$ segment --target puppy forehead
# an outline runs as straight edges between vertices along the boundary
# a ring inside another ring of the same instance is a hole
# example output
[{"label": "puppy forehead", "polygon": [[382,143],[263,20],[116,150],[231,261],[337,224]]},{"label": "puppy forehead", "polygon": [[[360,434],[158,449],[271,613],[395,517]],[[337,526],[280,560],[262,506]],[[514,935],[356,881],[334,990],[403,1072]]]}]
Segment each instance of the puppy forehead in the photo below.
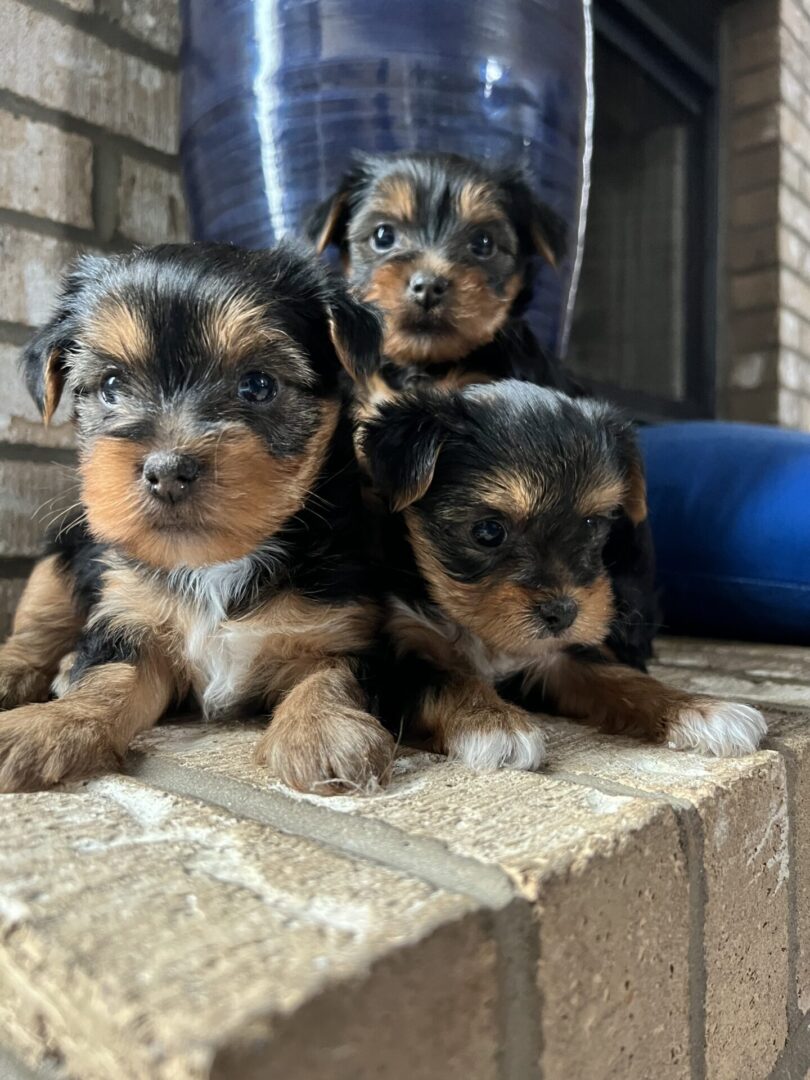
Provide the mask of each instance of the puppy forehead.
[{"label": "puppy forehead", "polygon": [[366,211],[407,223],[424,223],[437,217],[447,219],[455,218],[469,222],[493,220],[504,216],[498,185],[492,177],[477,169],[473,163],[430,157],[415,157],[399,159],[373,181],[367,192]]}]

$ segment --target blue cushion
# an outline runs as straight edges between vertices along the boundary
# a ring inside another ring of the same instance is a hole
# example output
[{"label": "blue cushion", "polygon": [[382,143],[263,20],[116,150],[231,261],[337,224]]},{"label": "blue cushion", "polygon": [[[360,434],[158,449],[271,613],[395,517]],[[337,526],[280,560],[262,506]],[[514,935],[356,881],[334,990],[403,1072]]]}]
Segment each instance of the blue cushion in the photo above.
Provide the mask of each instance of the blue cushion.
[{"label": "blue cushion", "polygon": [[665,629],[708,635],[810,644],[810,435],[755,425],[714,422],[666,423],[641,429],[639,435],[647,467],[650,516],[655,541]]}]

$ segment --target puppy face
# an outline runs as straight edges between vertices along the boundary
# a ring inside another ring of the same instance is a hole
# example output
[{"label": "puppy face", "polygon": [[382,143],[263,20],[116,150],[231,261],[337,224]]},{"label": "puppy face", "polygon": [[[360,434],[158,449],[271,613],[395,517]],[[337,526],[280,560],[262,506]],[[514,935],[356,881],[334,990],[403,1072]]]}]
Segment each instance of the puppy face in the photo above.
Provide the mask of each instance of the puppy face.
[{"label": "puppy face", "polygon": [[364,449],[375,486],[403,516],[413,552],[432,599],[455,621],[481,638],[491,649],[529,658],[553,645],[598,644],[605,640],[614,614],[612,590],[602,554],[614,518],[622,512],[639,521],[646,513],[642,469],[629,426],[606,406],[511,380],[449,394],[415,393],[380,409],[379,416],[364,427]]},{"label": "puppy face", "polygon": [[82,497],[90,530],[97,539],[116,545],[131,557],[157,567],[200,566],[243,557],[279,530],[301,507],[324,463],[340,410],[338,378],[341,363],[375,364],[380,334],[375,316],[347,298],[341,285],[294,249],[255,254],[227,247],[165,247],[116,258],[82,260],[67,280],[57,315],[28,348],[24,359],[28,383],[47,421],[64,387],[73,395],[79,436]]},{"label": "puppy face", "polygon": [[337,192],[313,214],[308,233],[320,252],[332,242],[340,247],[352,281],[361,296],[383,310],[386,324],[384,354],[402,365],[457,360],[490,341],[529,288],[530,257],[538,252],[554,266],[564,253],[564,226],[552,211],[534,198],[521,172],[491,170],[454,155],[407,155],[364,157],[346,177]]}]

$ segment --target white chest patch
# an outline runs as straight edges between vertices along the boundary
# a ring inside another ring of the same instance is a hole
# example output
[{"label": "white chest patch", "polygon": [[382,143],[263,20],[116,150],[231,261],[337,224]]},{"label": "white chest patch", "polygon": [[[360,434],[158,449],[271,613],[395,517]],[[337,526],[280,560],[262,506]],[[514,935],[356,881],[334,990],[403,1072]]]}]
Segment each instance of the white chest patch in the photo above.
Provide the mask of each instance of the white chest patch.
[{"label": "white chest patch", "polygon": [[249,599],[249,590],[254,586],[257,571],[261,566],[272,569],[282,552],[268,548],[256,554],[234,561],[196,570],[181,570],[171,575],[170,582],[192,609],[192,617],[186,622],[185,651],[190,670],[193,688],[200,700],[204,715],[209,719],[244,701],[250,690],[250,672],[265,635],[260,625],[226,617],[229,607],[236,602]]}]

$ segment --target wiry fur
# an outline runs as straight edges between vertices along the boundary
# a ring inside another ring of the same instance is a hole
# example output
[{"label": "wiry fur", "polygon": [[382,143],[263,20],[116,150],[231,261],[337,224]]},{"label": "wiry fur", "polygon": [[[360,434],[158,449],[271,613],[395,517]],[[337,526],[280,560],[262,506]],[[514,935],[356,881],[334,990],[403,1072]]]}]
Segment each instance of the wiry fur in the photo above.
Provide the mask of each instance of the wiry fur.
[{"label": "wiry fur", "polygon": [[[23,356],[27,381],[45,416],[65,390],[73,396],[79,437],[82,506],[33,575],[13,636],[0,653],[0,679],[21,667],[37,674],[0,717],[0,791],[34,789],[115,766],[135,733],[154,724],[171,703],[193,693],[208,716],[251,709],[276,715],[259,753],[287,783],[324,793],[386,780],[394,741],[368,709],[372,704],[361,681],[379,622],[374,582],[366,565],[361,498],[341,373],[366,369],[375,361],[381,335],[375,314],[346,294],[341,282],[293,247],[262,253],[195,245],[152,249],[110,259],[85,258],[68,277],[54,319],[38,334]],[[24,696],[44,698],[52,679],[60,697],[33,709]]]}]

